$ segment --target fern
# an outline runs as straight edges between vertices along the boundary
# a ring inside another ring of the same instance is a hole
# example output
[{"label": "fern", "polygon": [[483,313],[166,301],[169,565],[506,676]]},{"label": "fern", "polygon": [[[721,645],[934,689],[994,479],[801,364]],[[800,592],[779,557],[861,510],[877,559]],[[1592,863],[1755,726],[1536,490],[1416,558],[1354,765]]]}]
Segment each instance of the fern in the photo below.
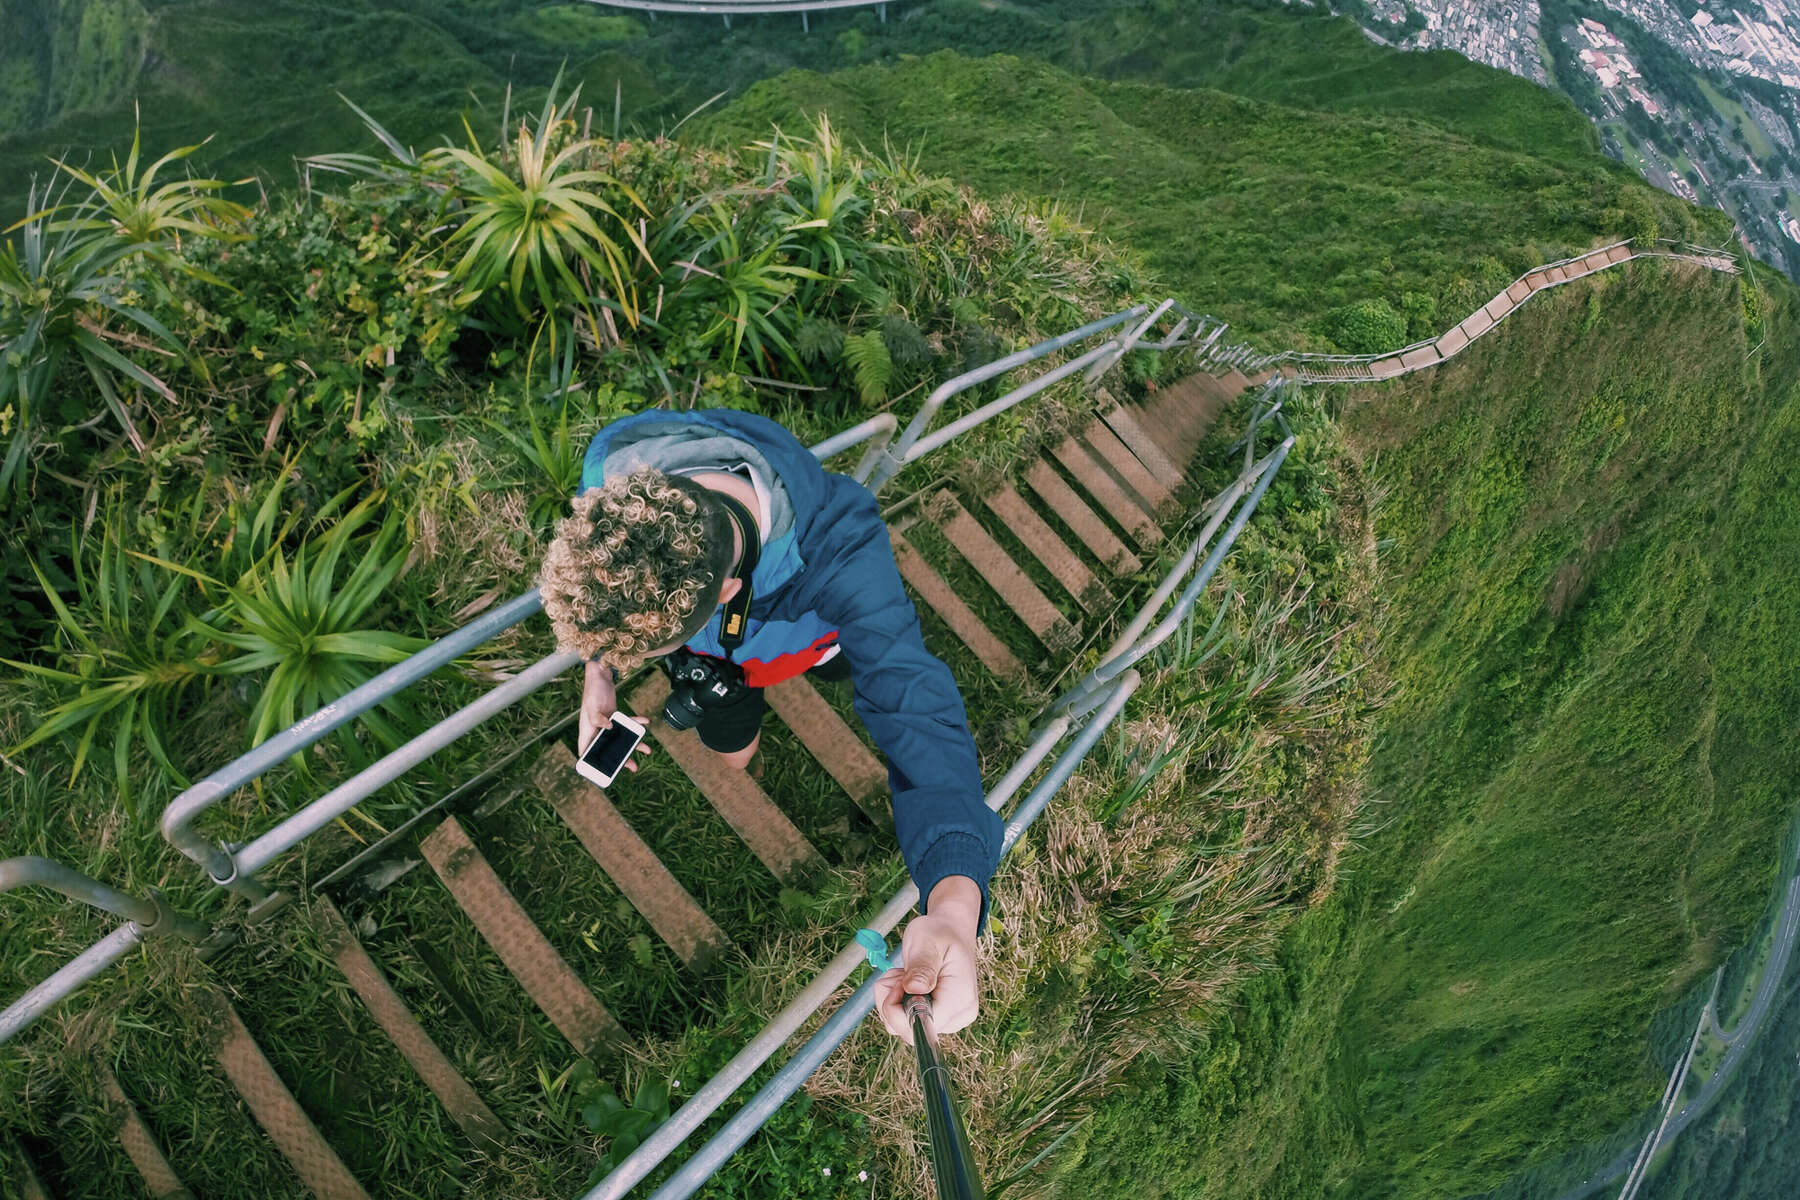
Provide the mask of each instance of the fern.
[{"label": "fern", "polygon": [[852,369],[863,402],[873,404],[883,402],[887,397],[887,390],[893,375],[893,362],[880,330],[871,330],[861,334],[845,337],[843,343],[843,356]]},{"label": "fern", "polygon": [[933,354],[930,344],[917,325],[897,314],[889,314],[882,318],[881,327],[882,337],[896,366],[904,371],[924,364]]},{"label": "fern", "polygon": [[815,363],[836,357],[843,351],[845,336],[843,328],[834,322],[810,316],[802,321],[795,334],[795,347],[806,363]]}]

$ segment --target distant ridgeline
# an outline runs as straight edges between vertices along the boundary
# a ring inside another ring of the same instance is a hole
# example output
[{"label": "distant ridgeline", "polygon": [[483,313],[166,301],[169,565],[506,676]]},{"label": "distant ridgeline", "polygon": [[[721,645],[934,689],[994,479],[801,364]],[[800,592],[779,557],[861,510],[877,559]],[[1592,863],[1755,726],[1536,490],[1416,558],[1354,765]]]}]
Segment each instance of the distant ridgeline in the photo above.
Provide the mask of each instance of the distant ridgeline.
[{"label": "distant ridgeline", "polygon": [[128,95],[143,63],[151,21],[140,0],[0,0],[0,101],[0,136],[40,129],[64,115],[112,106]]},{"label": "distant ridgeline", "polygon": [[[1323,1195],[1429,1200],[1495,1188],[1526,1166],[1604,1136],[1654,1103],[1662,1081],[1645,1039],[1652,1015],[1717,966],[1764,909],[1800,763],[1790,715],[1800,709],[1800,509],[1792,501],[1800,442],[1800,310],[1790,283],[1761,268],[1739,279],[1672,265],[1628,264],[1537,299],[1449,366],[1348,394],[1333,426],[1365,476],[1318,506],[1370,504],[1386,703],[1369,761],[1346,773],[1370,814],[1333,885],[1321,888],[1191,1061],[1138,1065],[1041,1168],[1046,1194],[1136,1200],[1314,1200]],[[1219,314],[1262,347],[1380,353],[1451,327],[1525,269],[1625,237],[1728,243],[1729,220],[1657,191],[1595,150],[1593,131],[1565,99],[1451,54],[1403,55],[1374,47],[1347,22],[1310,13],[1096,0],[897,3],[886,27],[849,17],[755,21],[633,20],[505,0],[422,0],[331,15],[296,0],[183,4],[180,40],[159,26],[144,98],[145,146],[157,153],[218,130],[203,169],[290,181],[292,154],[373,147],[359,120],[330,97],[342,89],[404,140],[435,140],[466,107],[491,138],[512,53],[520,78],[567,57],[600,126],[618,89],[625,130],[792,66],[855,70],[781,75],[706,113],[683,130],[739,146],[825,110],[848,141],[916,148],[919,171],[1040,202],[1043,227],[1093,225],[1134,248],[1138,262],[1107,285],[1145,295],[1160,287]],[[149,28],[135,0],[0,0],[6,23],[42,31],[0,47],[0,124],[52,122],[40,142],[0,140],[0,228],[18,216],[19,171],[59,137],[102,148],[130,144],[130,106],[79,122],[56,119],[130,89],[132,38]],[[115,48],[108,68],[59,69],[86,45]]]}]

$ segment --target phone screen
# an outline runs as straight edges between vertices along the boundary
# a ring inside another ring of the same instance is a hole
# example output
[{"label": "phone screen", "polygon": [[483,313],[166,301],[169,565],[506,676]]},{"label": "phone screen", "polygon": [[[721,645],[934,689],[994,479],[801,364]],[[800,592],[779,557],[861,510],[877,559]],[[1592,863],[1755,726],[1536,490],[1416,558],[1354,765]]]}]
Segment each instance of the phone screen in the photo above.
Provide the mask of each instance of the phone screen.
[{"label": "phone screen", "polygon": [[581,761],[602,775],[610,778],[616,776],[641,737],[641,733],[609,722],[582,753]]}]

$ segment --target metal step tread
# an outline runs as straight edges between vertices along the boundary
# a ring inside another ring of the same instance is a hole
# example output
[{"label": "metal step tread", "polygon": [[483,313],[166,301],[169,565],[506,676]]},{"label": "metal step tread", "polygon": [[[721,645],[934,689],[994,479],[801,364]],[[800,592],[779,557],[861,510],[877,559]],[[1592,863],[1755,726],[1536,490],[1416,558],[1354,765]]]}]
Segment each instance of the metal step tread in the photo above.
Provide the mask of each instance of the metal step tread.
[{"label": "metal step tread", "polygon": [[20,1200],[54,1200],[53,1195],[45,1185],[34,1164],[21,1146],[9,1139],[6,1143],[0,1143],[0,1147],[6,1151],[7,1173],[3,1181],[9,1184]]},{"label": "metal step tread", "polygon": [[824,865],[822,856],[744,770],[732,768],[715,752],[705,747],[694,730],[676,731],[660,718],[670,690],[669,680],[659,671],[653,671],[628,699],[629,708],[645,722],[653,736],[762,863],[783,882],[794,880]]},{"label": "metal step tread", "polygon": [[928,512],[948,540],[1049,651],[1062,653],[1078,643],[1078,632],[990,533],[948,492],[938,492],[928,503]]},{"label": "metal step tread", "polygon": [[314,897],[310,914],[321,942],[379,1026],[470,1139],[485,1149],[497,1148],[505,1139],[505,1128],[415,1018],[334,904],[324,896]]},{"label": "metal step tread", "polygon": [[1143,507],[1112,479],[1099,459],[1075,437],[1062,439],[1052,450],[1052,454],[1118,525],[1126,530],[1142,548],[1151,548],[1162,540],[1162,531]]},{"label": "metal step tread", "polygon": [[1143,568],[1140,560],[1106,525],[1045,460],[1036,459],[1027,470],[1025,478],[1029,487],[1115,576],[1133,575]]},{"label": "metal step tread", "polygon": [[1082,440],[1142,502],[1148,515],[1158,521],[1174,517],[1177,505],[1172,492],[1158,481],[1147,467],[1106,423],[1097,418],[1083,430]]},{"label": "metal step tread", "polygon": [[1027,677],[1025,669],[1015,655],[952,588],[949,584],[898,531],[890,530],[890,539],[899,571],[905,581],[933,610],[989,671],[1000,677],[1024,681]]},{"label": "metal step tread", "polygon": [[983,502],[990,512],[1009,529],[1082,608],[1092,614],[1105,605],[1109,595],[1104,585],[1080,558],[1010,484],[1003,484],[983,497]]},{"label": "metal step tread", "polygon": [[576,773],[574,752],[559,741],[546,748],[530,774],[536,790],[554,809],[598,865],[677,956],[690,968],[705,968],[732,944],[729,939],[605,796],[604,791]]},{"label": "metal step tread", "polygon": [[888,770],[805,676],[796,676],[765,690],[769,705],[816,759],[878,828],[892,829],[892,815]]},{"label": "metal step tread", "polygon": [[1185,481],[1182,468],[1170,457],[1130,411],[1121,405],[1115,405],[1100,418],[1171,494],[1181,488]]},{"label": "metal step tread", "polygon": [[138,1171],[152,1200],[193,1200],[193,1196],[177,1175],[147,1126],[109,1067],[102,1061],[96,1064],[109,1115],[117,1124],[117,1135],[123,1149]]},{"label": "metal step tread", "polygon": [[537,1005],[580,1054],[601,1053],[624,1037],[620,1025],[543,935],[468,836],[458,819],[449,817],[421,841],[421,851],[478,930]]},{"label": "metal step tread", "polygon": [[368,1195],[315,1126],[273,1068],[225,995],[214,990],[208,997],[214,1024],[214,1055],[246,1106],[302,1182],[321,1200],[368,1200]]}]

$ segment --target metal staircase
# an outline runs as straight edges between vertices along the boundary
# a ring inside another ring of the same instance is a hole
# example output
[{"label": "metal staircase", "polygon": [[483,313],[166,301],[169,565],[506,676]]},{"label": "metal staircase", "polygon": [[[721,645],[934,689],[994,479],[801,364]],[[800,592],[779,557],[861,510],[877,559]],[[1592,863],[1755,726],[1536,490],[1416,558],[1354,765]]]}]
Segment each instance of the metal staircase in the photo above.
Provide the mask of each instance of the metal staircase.
[{"label": "metal staircase", "polygon": [[[1019,753],[992,782],[988,803],[1007,817],[1008,851],[1071,775],[1140,683],[1135,665],[1186,620],[1294,444],[1279,410],[1290,369],[1322,376],[1315,356],[1289,356],[1276,372],[1247,345],[1226,343],[1224,324],[1167,302],[1129,309],[946,382],[899,436],[894,416],[874,417],[813,449],[826,462],[861,448],[854,475],[876,489],[965,432],[1078,373],[1091,385],[1133,349],[1181,354],[1192,372],[1137,404],[1120,404],[1100,389],[1073,426],[1053,431],[1000,478],[975,487],[933,482],[886,506],[896,563],[921,612],[930,646],[966,680],[985,675],[1038,704],[1038,721]],[[494,804],[461,786],[296,894],[271,890],[257,878],[273,861],[447,744],[575,665],[569,655],[549,655],[245,844],[215,845],[193,829],[204,810],[368,708],[535,613],[530,593],[487,614],[190,788],[163,815],[166,838],[246,903],[237,921],[290,923],[322,947],[360,1008],[333,1016],[379,1030],[432,1094],[472,1155],[501,1151],[513,1135],[394,987],[382,948],[364,944],[353,906],[388,865],[422,860],[571,1054],[605,1059],[635,1035],[595,994],[603,983],[561,954],[506,883],[532,871],[530,862],[500,862],[482,827]],[[483,773],[483,781],[506,775],[555,815],[693,981],[732,967],[742,956],[693,879],[682,879],[606,795],[571,772],[565,719]],[[270,1143],[285,1180],[270,1193],[303,1190],[326,1200],[381,1195],[383,1180],[368,1164],[335,1151],[221,989],[202,986],[207,1036],[189,1049],[191,1070],[228,1083]],[[585,1199],[617,1200],[652,1173],[816,1013],[863,962],[854,942],[795,992],[782,1010]],[[828,858],[758,782],[652,716],[655,741],[773,880],[806,881]],[[206,931],[160,904],[121,896],[50,864],[28,869],[0,863],[0,888],[41,883],[119,913],[127,921],[0,1014],[3,1042],[155,933],[179,935],[147,945],[184,954]],[[841,793],[843,814],[891,853],[886,770],[842,715],[845,705],[802,677],[770,690],[776,717]],[[659,1200],[688,1196],[854,1029],[873,1005],[871,976],[751,1099],[653,1195]],[[151,1197],[187,1196],[181,1173],[196,1164],[164,1157],[127,1073],[104,1076],[106,1122]],[[1198,495],[1187,470],[1221,412],[1254,392],[1237,479],[1211,498]],[[1066,360],[933,432],[940,409],[979,384],[1068,351]],[[3,1142],[11,1188],[22,1197],[95,1194]],[[655,671],[622,688],[631,712],[657,714],[668,685]],[[887,934],[918,899],[908,883],[865,922]],[[1075,686],[1050,692],[1074,661],[1103,638],[1110,644]],[[228,928],[201,942],[201,952],[228,952]],[[1161,559],[1166,568],[1154,582],[1145,565]]]}]

